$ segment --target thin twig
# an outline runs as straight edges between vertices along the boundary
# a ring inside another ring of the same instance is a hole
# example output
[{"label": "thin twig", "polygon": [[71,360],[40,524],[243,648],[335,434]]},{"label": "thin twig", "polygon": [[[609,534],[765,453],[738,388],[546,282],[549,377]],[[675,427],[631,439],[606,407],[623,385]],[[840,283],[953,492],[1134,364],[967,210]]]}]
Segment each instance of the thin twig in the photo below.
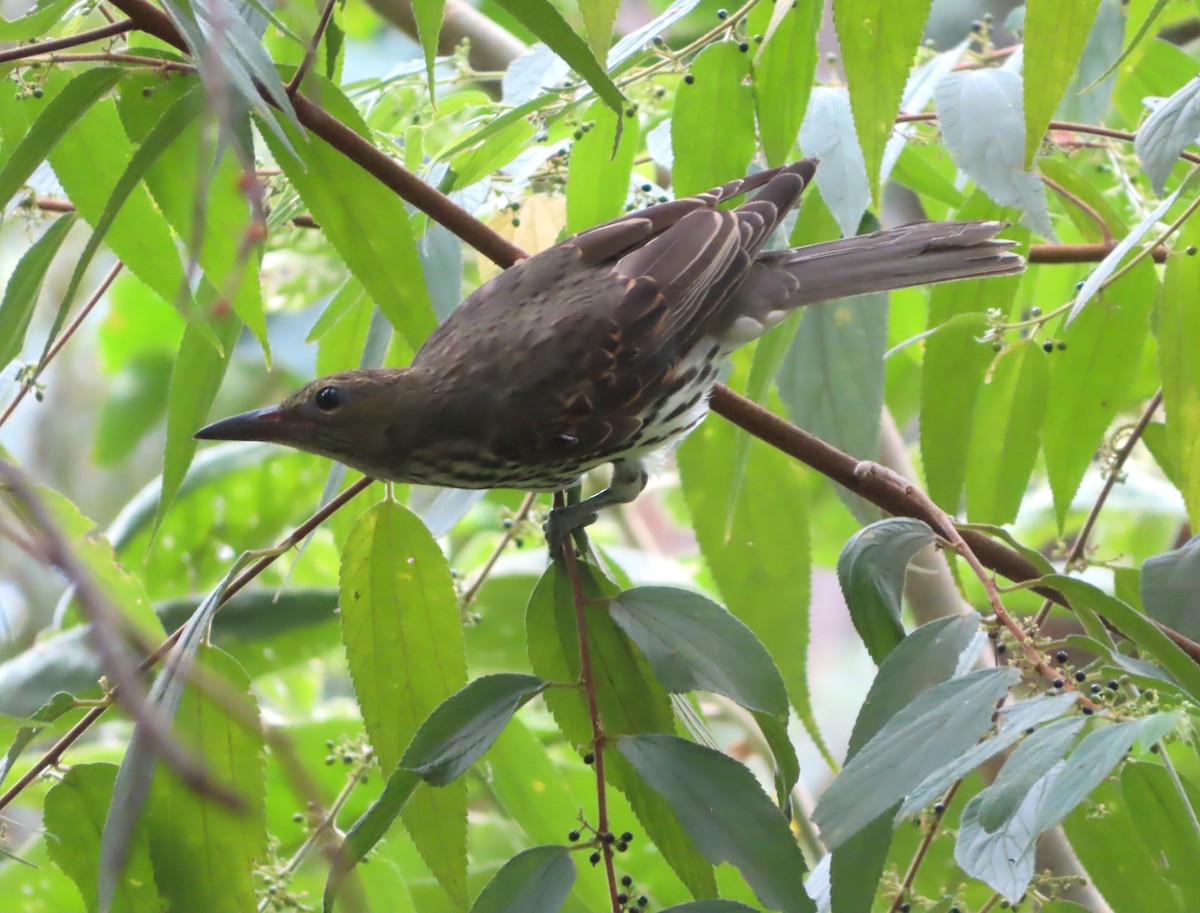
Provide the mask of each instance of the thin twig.
[{"label": "thin twig", "polygon": [[518,535],[520,525],[524,522],[536,500],[537,494],[532,492],[527,494],[512,519],[512,524],[504,533],[501,539],[463,595],[461,602],[461,608],[465,610],[474,600],[504,551]]},{"label": "thin twig", "polygon": [[962,782],[961,778],[952,783],[939,802],[942,811],[935,814],[934,819],[926,829],[902,880],[901,885],[888,909],[888,913],[898,913],[906,898],[910,893],[916,877],[931,846],[939,831],[945,812],[953,800]]},{"label": "thin twig", "polygon": [[89,62],[114,63],[148,67],[168,72],[195,74],[198,70],[195,66],[176,61],[159,58],[115,52],[97,52],[95,53],[65,54],[54,53],[32,58],[30,62],[59,64],[64,63]]},{"label": "thin twig", "polygon": [[[1158,389],[1131,431],[1127,439],[1117,451],[1108,469],[1103,486],[1085,521],[1067,554],[1064,567],[1069,571],[1085,554],[1090,536],[1100,514],[1111,492],[1120,478],[1122,469],[1135,446],[1140,439],[1162,401],[1162,390]],[[1051,600],[1047,599],[1032,620],[1035,628],[1040,628],[1051,610],[1052,604]]]},{"label": "thin twig", "polygon": [[[562,553],[572,592],[580,658],[580,683],[585,695],[593,734],[592,749],[597,795],[597,820],[595,830],[599,849],[603,858],[614,913],[621,913],[616,880],[607,805],[604,751],[606,744],[598,705],[587,634],[586,608],[587,600],[575,555],[573,537],[567,536],[562,546]],[[555,508],[563,507],[564,502],[563,492],[555,494]]]},{"label": "thin twig", "polygon": [[331,19],[334,7],[339,0],[327,0],[316,29],[302,61],[286,88],[288,98],[294,98],[304,78],[314,61],[321,40]]},{"label": "thin twig", "polygon": [[0,52],[0,64],[28,58],[109,38],[132,30],[136,27],[132,19],[125,19],[89,31],[66,37],[38,43],[16,47]]},{"label": "thin twig", "polygon": [[1200,821],[1194,808],[1189,795],[1183,784],[1171,759],[1165,743],[1158,743],[1159,751],[1159,756],[1175,788],[1180,803],[1183,807],[1197,836],[1200,836]]},{"label": "thin twig", "polygon": [[20,386],[13,399],[0,417],[1,428],[20,403],[37,382],[47,366],[56,356],[94,308],[122,270],[124,264],[118,261],[104,278],[72,322],[56,339],[44,358],[29,377],[23,378]]}]

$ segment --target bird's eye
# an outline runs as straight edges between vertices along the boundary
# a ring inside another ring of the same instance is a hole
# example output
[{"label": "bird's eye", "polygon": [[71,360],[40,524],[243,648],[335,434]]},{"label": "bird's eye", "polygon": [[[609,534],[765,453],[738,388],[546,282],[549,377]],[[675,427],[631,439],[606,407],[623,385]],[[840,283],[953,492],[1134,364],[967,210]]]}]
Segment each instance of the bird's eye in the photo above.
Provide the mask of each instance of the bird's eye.
[{"label": "bird's eye", "polygon": [[330,386],[321,388],[316,394],[315,401],[318,407],[323,411],[332,411],[338,407],[341,403],[341,394],[337,387]]}]

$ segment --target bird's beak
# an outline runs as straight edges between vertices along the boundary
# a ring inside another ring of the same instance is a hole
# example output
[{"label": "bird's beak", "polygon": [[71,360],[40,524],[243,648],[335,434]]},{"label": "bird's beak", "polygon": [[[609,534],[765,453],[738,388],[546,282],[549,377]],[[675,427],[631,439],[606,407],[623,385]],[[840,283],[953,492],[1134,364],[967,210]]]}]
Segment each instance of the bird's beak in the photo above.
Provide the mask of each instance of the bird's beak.
[{"label": "bird's beak", "polygon": [[195,433],[193,437],[200,440],[245,441],[276,441],[285,436],[290,423],[286,421],[280,406],[272,406],[239,414],[211,423]]}]

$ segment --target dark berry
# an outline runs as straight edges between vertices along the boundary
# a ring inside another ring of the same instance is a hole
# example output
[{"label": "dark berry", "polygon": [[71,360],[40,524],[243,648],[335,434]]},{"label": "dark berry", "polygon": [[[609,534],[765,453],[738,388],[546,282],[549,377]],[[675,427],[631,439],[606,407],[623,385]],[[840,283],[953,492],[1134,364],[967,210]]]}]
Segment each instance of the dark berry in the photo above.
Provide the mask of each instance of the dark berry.
[{"label": "dark berry", "polygon": [[1185,250],[1186,256],[1195,256],[1197,252],[1197,247],[1194,245],[1189,245]]},{"label": "dark berry", "polygon": [[1030,313],[1031,317],[1035,318],[1040,317],[1042,313],[1042,308],[1035,306],[1030,309]]},{"label": "dark berry", "polygon": [[602,855],[598,852],[593,852],[589,857],[589,862],[594,866],[599,863]]},{"label": "dark berry", "polygon": [[718,19],[723,20],[727,18],[728,14],[726,9],[722,8],[717,11],[717,15]]},{"label": "dark berry", "polygon": [[996,653],[1003,654],[1007,652],[1007,646],[1003,643],[999,643],[996,647]]},{"label": "dark berry", "polygon": [[1048,353],[1052,352],[1054,349],[1054,343],[1051,341],[1047,341],[1043,343],[1043,350]]},{"label": "dark berry", "polygon": [[685,75],[684,80],[686,84],[690,85],[694,84],[694,76],[690,73]]},{"label": "dark berry", "polygon": [[625,852],[628,848],[628,844],[623,841],[618,841],[615,845],[616,851],[621,853]]},{"label": "dark berry", "polygon": [[652,43],[657,46],[661,47],[664,43],[664,39],[659,35],[657,35],[652,38]]},{"label": "dark berry", "polygon": [[1085,706],[1081,709],[1084,715],[1091,715],[1095,712],[1092,708]]},{"label": "dark berry", "polygon": [[1082,290],[1085,284],[1083,280],[1077,282],[1075,287],[1076,291]]},{"label": "dark berry", "polygon": [[1055,345],[1059,351],[1064,351],[1067,347],[1067,343],[1064,341],[1060,341]]},{"label": "dark berry", "polygon": [[1060,689],[1064,687],[1064,681],[1061,679],[1056,679],[1052,681],[1052,686],[1056,689]]},{"label": "dark berry", "polygon": [[626,831],[621,834],[620,837],[621,841],[628,843],[634,839],[634,835],[630,832]]},{"label": "dark berry", "polygon": [[571,842],[577,842],[580,838],[580,831],[572,830],[568,835],[568,840]]},{"label": "dark berry", "polygon": [[941,815],[945,813],[946,807],[944,803],[938,802],[933,806],[933,810],[936,815]]},{"label": "dark berry", "polygon": [[1031,735],[1035,732],[1035,727],[1029,727],[1023,731],[1026,736]]},{"label": "dark berry", "polygon": [[35,99],[39,99],[43,97],[45,91],[40,87],[36,87],[32,90],[32,94]]},{"label": "dark berry", "polygon": [[648,193],[652,191],[652,185],[649,183],[644,183],[640,186],[642,191]]},{"label": "dark berry", "polygon": [[1120,686],[1119,682],[1116,680],[1110,680],[1107,684],[1108,688],[1113,691],[1117,691]]},{"label": "dark berry", "polygon": [[1085,681],[1086,677],[1086,673],[1082,671],[1077,671],[1074,676],[1076,682],[1081,682]]},{"label": "dark berry", "polygon": [[582,759],[586,765],[592,765],[595,760],[595,755],[591,752],[587,752],[589,753],[585,753]]},{"label": "dark berry", "polygon": [[971,32],[980,32],[983,28],[983,22],[980,20],[974,20],[971,24]]},{"label": "dark berry", "polygon": [[755,35],[753,40],[757,44],[761,44],[764,39],[764,35]]},{"label": "dark berry", "polygon": [[1102,690],[1100,684],[1092,684],[1090,688],[1091,693],[1095,694],[1099,694]]},{"label": "dark berry", "polygon": [[142,89],[142,95],[147,98],[151,97],[153,93],[152,87],[147,86]]},{"label": "dark berry", "polygon": [[643,896],[639,896],[637,902],[637,906],[641,908],[645,908],[648,903],[647,897]]},{"label": "dark berry", "polygon": [[1150,749],[1151,753],[1155,753],[1156,754],[1160,752],[1160,743],[1156,743],[1151,745]]},{"label": "dark berry", "polygon": [[610,833],[604,833],[601,837],[601,841],[606,845],[612,845],[616,840],[615,836]]},{"label": "dark berry", "polygon": [[624,875],[621,879],[621,884],[625,887],[629,887],[632,885],[633,881],[632,877],[628,875]]},{"label": "dark berry", "polygon": [[1069,658],[1068,653],[1064,650],[1059,650],[1055,655],[1055,659],[1059,664],[1067,662]]},{"label": "dark berry", "polygon": [[748,51],[749,47],[749,43],[745,41],[739,43],[738,47],[739,51],[744,53]]},{"label": "dark berry", "polygon": [[911,904],[906,902],[901,904],[899,908],[900,913],[910,913],[911,909]]},{"label": "dark berry", "polygon": [[627,894],[623,893],[618,893],[616,898],[619,904],[624,905],[629,899]]}]

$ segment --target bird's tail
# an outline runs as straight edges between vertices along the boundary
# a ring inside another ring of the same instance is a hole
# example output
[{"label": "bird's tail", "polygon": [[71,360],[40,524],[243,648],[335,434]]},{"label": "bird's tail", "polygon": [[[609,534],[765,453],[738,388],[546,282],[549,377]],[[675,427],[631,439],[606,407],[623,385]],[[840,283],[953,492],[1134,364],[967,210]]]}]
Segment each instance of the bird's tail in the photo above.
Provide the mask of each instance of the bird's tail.
[{"label": "bird's tail", "polygon": [[818,302],[862,294],[962,279],[1020,273],[1024,268],[1024,259],[1009,250],[1015,242],[994,237],[1005,225],[994,221],[967,222],[921,222],[860,236],[788,250],[760,254],[743,288],[749,292],[756,286],[788,291],[784,310]]}]

